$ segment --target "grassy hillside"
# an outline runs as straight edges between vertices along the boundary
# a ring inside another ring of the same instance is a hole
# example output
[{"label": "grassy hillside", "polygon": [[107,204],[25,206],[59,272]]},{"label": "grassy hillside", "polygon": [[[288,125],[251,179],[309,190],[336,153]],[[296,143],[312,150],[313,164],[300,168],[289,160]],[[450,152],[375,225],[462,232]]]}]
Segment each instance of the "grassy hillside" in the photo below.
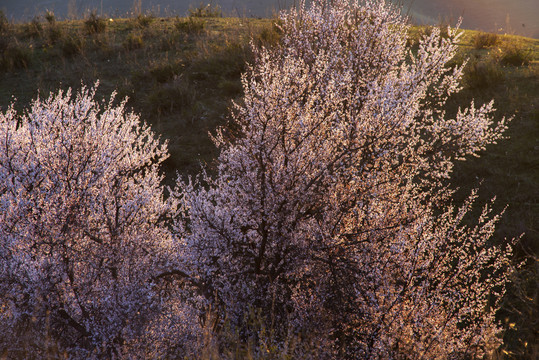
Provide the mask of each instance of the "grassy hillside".
[{"label": "grassy hillside", "polygon": [[[164,170],[170,180],[176,172],[183,174],[198,172],[200,162],[211,164],[217,153],[208,136],[218,125],[226,125],[231,100],[240,98],[242,92],[240,76],[251,57],[249,40],[270,45],[279,41],[278,31],[270,19],[221,18],[209,7],[186,18],[156,18],[148,14],[128,19],[101,19],[95,16],[82,20],[57,22],[52,14],[46,14],[27,24],[11,24],[0,17],[0,107],[3,111],[15,100],[15,108],[22,109],[36,96],[45,96],[59,88],[79,88],[82,83],[90,85],[99,79],[99,95],[106,98],[115,89],[119,99],[129,96],[128,105],[168,141],[171,154]],[[464,90],[452,99],[450,112],[475,100],[476,105],[495,99],[498,118],[514,116],[505,140],[488,148],[482,157],[460,163],[455,170],[453,183],[461,189],[458,194],[463,198],[471,189],[480,185],[480,195],[483,202],[497,196],[497,208],[501,210],[509,204],[494,241],[500,242],[523,234],[516,251],[518,257],[539,254],[539,40],[465,31],[456,63],[469,59],[463,83]],[[508,330],[506,353],[529,357],[539,354],[539,262],[531,260],[518,274],[500,318]],[[415,26],[410,33],[410,46],[416,48],[418,38],[432,29]]]},{"label": "grassy hillside", "polygon": [[0,44],[3,54],[0,64],[0,106],[5,108],[11,101],[12,96],[16,98],[16,107],[21,108],[40,93],[42,97],[57,88],[80,87],[81,83],[92,84],[99,78],[99,94],[108,96],[113,90],[117,90],[119,98],[129,97],[128,104],[170,142],[171,157],[168,168],[183,172],[197,166],[198,160],[209,161],[214,155],[207,133],[223,122],[230,100],[241,93],[240,75],[249,56],[248,40],[252,37],[263,39],[273,36],[270,20],[262,20],[192,17],[188,19],[158,19],[147,15],[132,19],[94,19],[90,21],[40,22],[11,26],[3,34]]}]

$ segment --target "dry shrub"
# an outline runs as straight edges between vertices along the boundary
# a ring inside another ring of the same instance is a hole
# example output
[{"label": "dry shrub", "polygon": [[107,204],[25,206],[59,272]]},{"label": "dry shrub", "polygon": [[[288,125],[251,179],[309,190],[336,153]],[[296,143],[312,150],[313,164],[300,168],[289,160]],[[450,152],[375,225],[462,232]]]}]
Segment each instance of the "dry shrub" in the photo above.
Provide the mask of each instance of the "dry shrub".
[{"label": "dry shrub", "polygon": [[502,65],[507,66],[522,66],[527,65],[531,62],[533,58],[531,50],[524,47],[525,46],[520,45],[513,41],[503,43],[500,47],[490,52],[492,58],[497,61]]},{"label": "dry shrub", "polygon": [[84,45],[84,40],[80,37],[76,35],[69,35],[62,40],[61,46],[63,57],[70,58],[81,53],[83,49]]},{"label": "dry shrub", "polygon": [[192,17],[192,16],[185,19],[178,18],[175,23],[175,27],[180,33],[191,34],[196,34],[200,33],[204,30],[205,26],[205,21],[198,17]]},{"label": "dry shrub", "polygon": [[56,22],[55,14],[51,11],[46,11],[45,16],[44,16],[46,21],[51,25],[54,25]]},{"label": "dry shrub", "polygon": [[282,32],[279,27],[278,21],[271,23],[271,26],[266,26],[254,37],[254,41],[260,46],[272,46],[278,44],[282,36]]},{"label": "dry shrub", "polygon": [[200,5],[195,8],[191,8],[188,10],[190,18],[191,17],[207,18],[210,17],[222,17],[222,11],[219,5],[206,4],[205,6],[201,1]]},{"label": "dry shrub", "polygon": [[0,71],[10,71],[20,69],[26,69],[30,65],[32,53],[30,49],[26,47],[22,46],[16,41],[10,41],[4,44],[5,48],[0,55]]},{"label": "dry shrub", "polygon": [[95,34],[104,32],[106,28],[106,21],[102,18],[98,16],[95,12],[91,12],[88,18],[85,22],[85,28],[88,34]]},{"label": "dry shrub", "polygon": [[144,42],[142,37],[140,34],[136,33],[129,33],[124,42],[124,47],[128,50],[134,50],[142,48],[144,46]]},{"label": "dry shrub", "polygon": [[35,38],[33,39],[40,38],[43,34],[43,27],[38,16],[36,16],[28,23],[24,25],[23,30],[23,36],[26,38]]},{"label": "dry shrub", "polygon": [[471,88],[484,88],[497,85],[504,81],[505,77],[503,71],[500,67],[499,64],[492,60],[484,61],[480,61],[477,59],[471,59],[464,70],[463,81],[466,87]]},{"label": "dry shrub", "polygon": [[10,24],[3,10],[0,9],[0,35],[3,35],[8,33],[10,29]]},{"label": "dry shrub", "polygon": [[473,38],[473,45],[475,49],[479,49],[488,48],[496,45],[499,41],[498,35],[493,33],[478,32]]},{"label": "dry shrub", "polygon": [[144,14],[139,14],[136,18],[135,20],[137,25],[142,28],[146,28],[155,20],[155,16],[151,13],[148,13]]}]

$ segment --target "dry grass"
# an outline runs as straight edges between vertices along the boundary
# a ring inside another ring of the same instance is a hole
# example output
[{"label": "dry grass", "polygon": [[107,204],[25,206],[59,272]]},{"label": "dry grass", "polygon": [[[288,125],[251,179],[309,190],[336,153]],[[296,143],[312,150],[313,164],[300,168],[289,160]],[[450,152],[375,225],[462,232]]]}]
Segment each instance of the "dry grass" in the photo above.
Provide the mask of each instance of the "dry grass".
[{"label": "dry grass", "polygon": [[98,16],[95,12],[91,12],[91,13],[86,21],[84,22],[86,30],[88,34],[97,34],[101,33],[105,31],[107,25],[106,20]]},{"label": "dry grass", "polygon": [[499,38],[497,34],[490,33],[478,32],[473,38],[473,42],[474,48],[479,50],[480,49],[488,48],[497,45],[499,42]]},{"label": "dry grass", "polygon": [[473,58],[468,61],[464,71],[463,82],[466,87],[473,89],[479,89],[501,85],[505,78],[505,73],[498,63],[489,59],[485,60],[481,60],[477,58]]}]

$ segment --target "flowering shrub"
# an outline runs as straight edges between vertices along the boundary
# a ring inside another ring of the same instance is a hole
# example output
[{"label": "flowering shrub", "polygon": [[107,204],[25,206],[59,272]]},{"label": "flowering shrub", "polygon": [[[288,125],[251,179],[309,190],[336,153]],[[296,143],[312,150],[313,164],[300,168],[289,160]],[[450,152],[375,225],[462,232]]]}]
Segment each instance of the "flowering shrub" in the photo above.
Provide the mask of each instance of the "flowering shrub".
[{"label": "flowering shrub", "polygon": [[113,106],[114,95],[103,108],[94,100],[95,90],[84,89],[72,100],[70,91],[34,101],[26,114],[20,116],[11,108],[0,115],[0,309],[0,349],[7,349],[12,357],[44,357],[50,350],[45,343],[67,352],[70,357],[118,357],[133,351],[140,356],[155,353],[171,333],[178,337],[186,323],[178,320],[190,314],[158,294],[159,284],[151,279],[167,267],[177,251],[166,225],[171,206],[164,201],[159,166],[168,155],[166,144],[161,144],[149,127],[140,123],[138,116],[125,112],[125,102]]},{"label": "flowering shrub", "polygon": [[203,175],[201,181],[179,181],[175,195],[183,205],[175,220],[176,230],[188,249],[182,260],[186,271],[207,295],[207,305],[236,327],[243,336],[252,338],[244,318],[255,307],[284,339],[288,333],[315,334],[325,341],[319,357],[378,359],[405,358],[451,359],[480,357],[500,344],[494,313],[506,280],[504,273],[511,250],[492,246],[488,241],[499,218],[487,204],[474,227],[463,223],[476,196],[474,192],[462,207],[451,206],[452,191],[447,184],[455,161],[479,152],[502,136],[506,122],[492,123],[493,103],[448,114],[443,109],[449,96],[458,91],[464,65],[451,68],[446,66],[456,53],[457,30],[451,28],[443,38],[437,28],[421,40],[416,55],[406,47],[407,24],[396,9],[382,1],[319,0],[282,14],[282,44],[274,48],[254,48],[256,60],[243,77],[244,98],[232,114],[240,136],[232,140],[224,130],[214,136],[220,151],[216,176]]},{"label": "flowering shrub", "polygon": [[460,206],[453,205],[449,180],[454,162],[475,155],[502,136],[506,121],[492,122],[493,103],[447,113],[444,109],[449,96],[459,91],[464,65],[448,66],[456,52],[457,31],[449,28],[443,37],[437,27],[423,37],[413,52],[406,44],[408,27],[396,8],[382,1],[314,0],[311,6],[283,12],[279,23],[281,43],[271,48],[253,46],[255,61],[242,78],[244,97],[233,109],[234,134],[221,129],[214,138],[220,149],[216,173],[179,183],[166,201],[159,167],[167,156],[167,148],[137,116],[125,112],[125,101],[114,106],[114,97],[102,106],[94,100],[95,89],[83,88],[74,99],[68,90],[34,102],[22,116],[9,107],[0,117],[0,352],[14,358],[66,356],[72,358],[148,358],[213,357],[377,359],[478,359],[499,346],[501,339],[494,315],[504,290],[512,247],[497,247],[488,242],[500,217],[486,204],[475,225],[469,225],[475,192]]}]

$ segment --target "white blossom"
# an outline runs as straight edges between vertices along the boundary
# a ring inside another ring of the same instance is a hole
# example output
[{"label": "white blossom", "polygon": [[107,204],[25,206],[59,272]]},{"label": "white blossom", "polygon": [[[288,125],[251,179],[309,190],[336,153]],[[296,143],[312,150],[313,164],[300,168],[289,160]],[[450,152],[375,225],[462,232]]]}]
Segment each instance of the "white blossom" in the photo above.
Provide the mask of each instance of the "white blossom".
[{"label": "white blossom", "polygon": [[456,55],[458,36],[457,29],[448,29],[449,37],[443,39],[437,29],[421,40],[417,54],[405,46],[408,27],[396,8],[382,1],[315,0],[308,9],[303,5],[281,14],[282,45],[270,49],[253,47],[256,59],[242,79],[245,96],[232,113],[239,135],[231,141],[224,130],[214,136],[220,151],[216,175],[204,175],[201,181],[179,181],[175,196],[182,201],[182,210],[175,219],[178,236],[185,240],[187,251],[183,258],[184,268],[207,294],[207,303],[240,329],[245,329],[245,313],[257,307],[282,336],[292,323],[295,332],[326,336],[328,357],[362,359],[446,359],[480,357],[500,344],[494,313],[497,303],[488,301],[504,292],[504,273],[511,250],[492,246],[489,241],[500,215],[491,214],[488,206],[476,226],[468,227],[462,222],[476,197],[474,193],[462,207],[455,209],[451,204],[452,191],[447,184],[455,160],[477,154],[502,136],[506,120],[493,123],[493,103],[476,108],[473,103],[452,117],[445,112],[447,97],[458,91],[463,66],[447,67],[447,63]]},{"label": "white blossom", "polygon": [[96,90],[84,88],[75,96],[61,91],[45,100],[36,99],[27,112],[20,116],[11,108],[0,116],[0,294],[0,326],[2,330],[0,348],[9,348],[11,356],[19,357],[25,350],[33,357],[47,356],[44,341],[55,342],[73,358],[115,358],[136,354],[141,357],[158,355],[166,341],[180,343],[190,324],[180,322],[187,319],[196,325],[195,314],[159,294],[160,288],[155,277],[172,266],[179,249],[171,237],[167,222],[171,212],[170,203],[165,201],[159,166],[168,157],[166,144],[162,144],[147,125],[141,123],[138,116],[125,112],[125,101],[114,106],[114,94],[108,103],[100,105],[94,98]]}]

